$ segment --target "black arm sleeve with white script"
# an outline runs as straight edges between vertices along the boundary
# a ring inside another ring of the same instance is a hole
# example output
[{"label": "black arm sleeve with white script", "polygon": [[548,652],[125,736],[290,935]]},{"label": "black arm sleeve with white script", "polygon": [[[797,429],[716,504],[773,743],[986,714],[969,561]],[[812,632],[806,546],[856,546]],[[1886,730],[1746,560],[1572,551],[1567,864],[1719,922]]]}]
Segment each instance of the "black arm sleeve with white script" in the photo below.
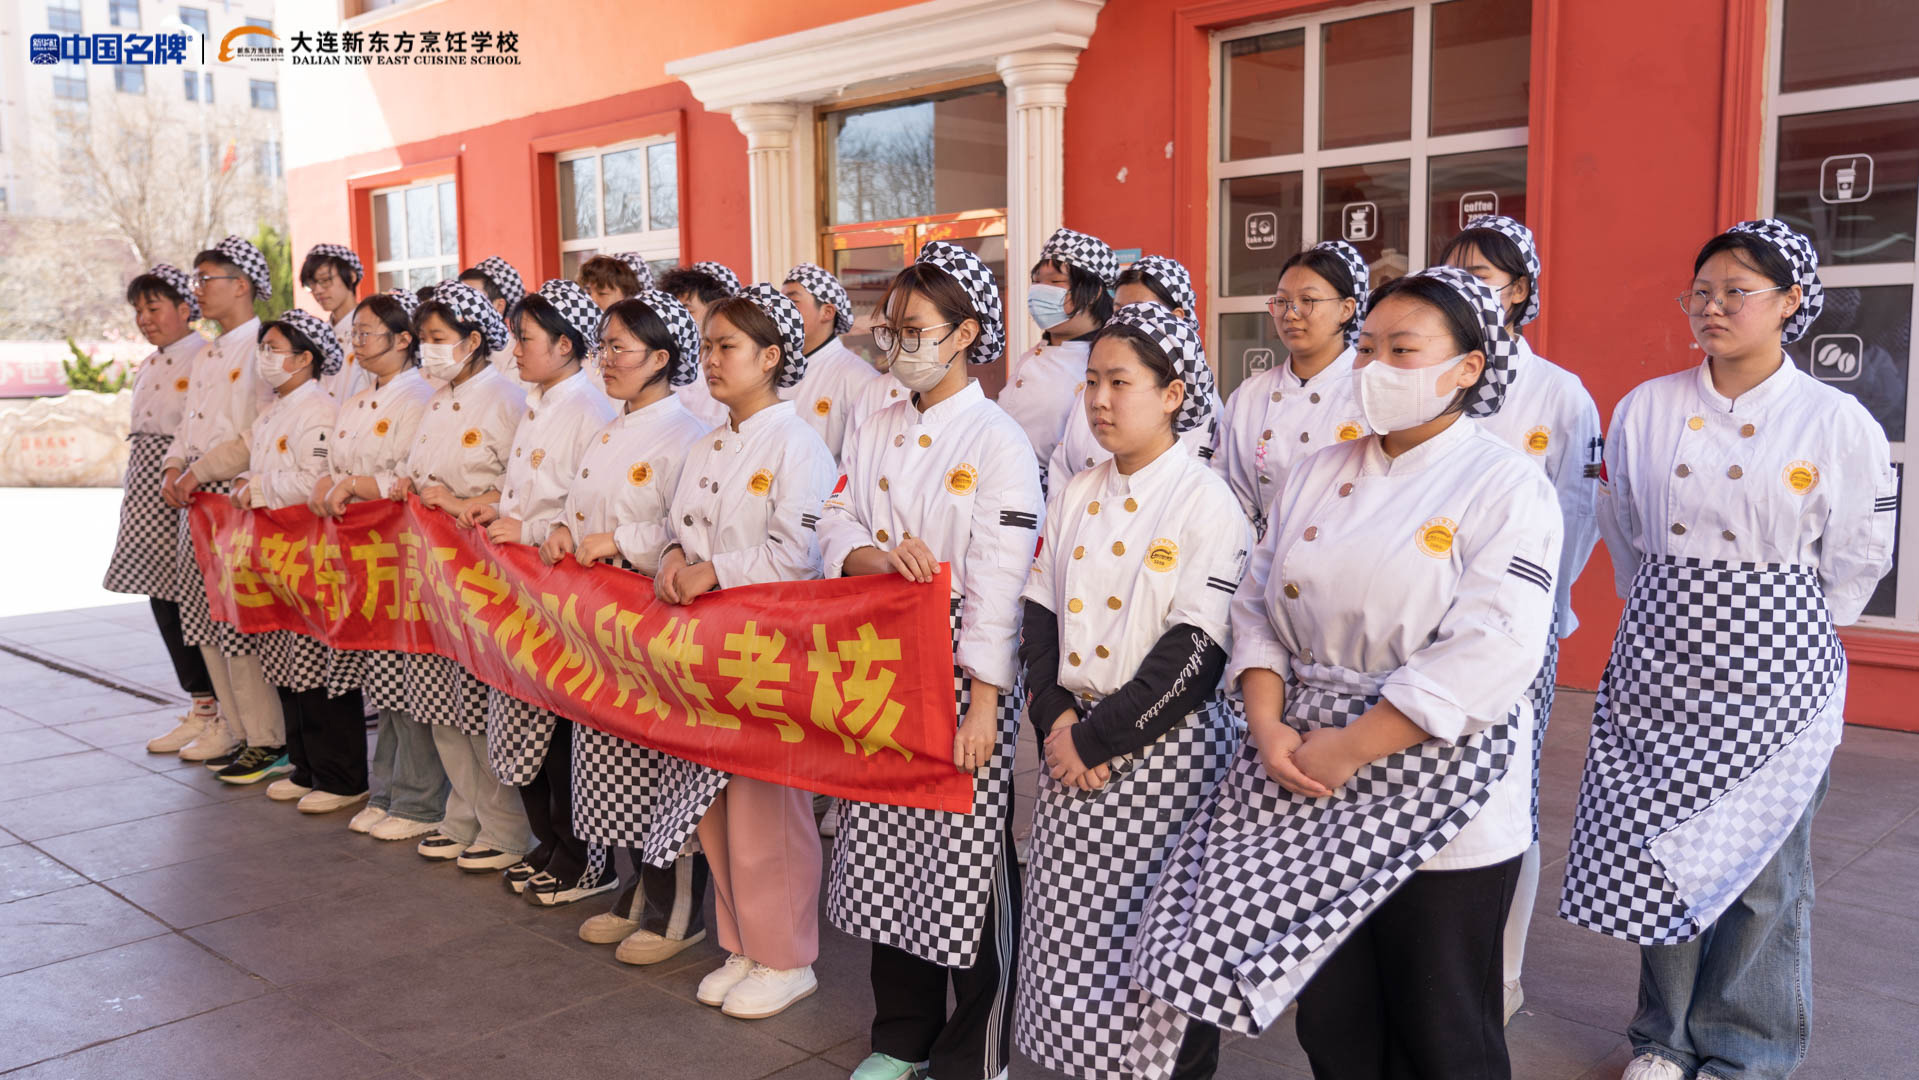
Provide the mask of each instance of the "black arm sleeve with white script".
[{"label": "black arm sleeve with white script", "polygon": [[1188,623],[1169,628],[1151,649],[1132,679],[1097,704],[1072,730],[1073,742],[1083,764],[1091,767],[1150,746],[1217,691],[1227,660],[1226,652],[1205,632]]}]

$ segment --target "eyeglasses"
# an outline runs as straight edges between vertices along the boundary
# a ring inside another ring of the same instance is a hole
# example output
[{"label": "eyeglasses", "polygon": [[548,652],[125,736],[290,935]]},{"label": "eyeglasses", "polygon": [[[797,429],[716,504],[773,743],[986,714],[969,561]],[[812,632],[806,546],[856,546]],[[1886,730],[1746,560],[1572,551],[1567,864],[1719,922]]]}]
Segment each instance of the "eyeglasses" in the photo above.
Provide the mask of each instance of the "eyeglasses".
[{"label": "eyeglasses", "polygon": [[1749,297],[1789,288],[1785,286],[1775,286],[1770,288],[1757,290],[1728,289],[1719,296],[1707,290],[1693,290],[1674,298],[1688,317],[1702,317],[1711,305],[1717,302],[1726,316],[1739,315]]},{"label": "eyeglasses", "polygon": [[242,275],[209,275],[198,272],[191,274],[190,283],[191,287],[197,289],[204,287],[209,282],[219,280],[242,280]]},{"label": "eyeglasses", "polygon": [[1288,312],[1310,319],[1317,303],[1336,302],[1344,298],[1337,297],[1329,298],[1305,298],[1291,299],[1274,296],[1268,299],[1266,305],[1273,318],[1278,319]]},{"label": "eyeglasses", "polygon": [[595,360],[603,366],[610,366],[626,369],[637,367],[652,350],[645,347],[622,347],[602,342],[595,351]]},{"label": "eyeglasses", "polygon": [[350,340],[356,345],[373,340],[380,337],[391,337],[393,332],[386,330],[377,330],[369,331],[355,328],[350,334]]},{"label": "eyeglasses", "polygon": [[[889,326],[875,326],[871,332],[875,345],[883,352],[891,354],[897,350],[910,354],[917,353],[922,343],[925,332],[954,324],[950,321],[930,326],[893,328]],[[936,347],[957,332],[957,328],[931,342]]]}]

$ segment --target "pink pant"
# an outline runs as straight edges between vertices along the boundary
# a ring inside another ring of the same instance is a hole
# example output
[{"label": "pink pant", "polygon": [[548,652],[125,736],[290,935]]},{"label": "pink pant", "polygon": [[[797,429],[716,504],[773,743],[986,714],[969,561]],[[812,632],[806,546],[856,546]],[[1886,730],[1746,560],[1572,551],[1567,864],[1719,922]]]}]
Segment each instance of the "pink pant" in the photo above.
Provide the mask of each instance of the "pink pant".
[{"label": "pink pant", "polygon": [[720,793],[698,827],[698,838],[709,862],[716,899],[716,928],[720,946],[773,969],[792,969],[812,965],[819,953],[818,905],[821,882],[821,843],[813,815],[811,793],[736,775]]}]

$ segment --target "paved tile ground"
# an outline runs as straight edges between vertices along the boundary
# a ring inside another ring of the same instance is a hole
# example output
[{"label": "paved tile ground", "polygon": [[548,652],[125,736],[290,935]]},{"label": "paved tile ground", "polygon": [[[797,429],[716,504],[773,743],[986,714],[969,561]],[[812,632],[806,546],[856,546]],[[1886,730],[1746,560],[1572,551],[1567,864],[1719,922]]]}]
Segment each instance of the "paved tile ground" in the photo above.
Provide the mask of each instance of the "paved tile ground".
[{"label": "paved tile ground", "polygon": [[[705,944],[656,969],[629,969],[574,936],[588,909],[535,910],[497,884],[345,831],[344,815],[308,818],[252,789],[223,788],[204,768],[144,753],[143,740],[168,726],[180,700],[144,604],[131,604],[0,619],[0,1032],[0,1072],[23,1078],[223,1077],[325,1078],[617,1076],[834,1080],[865,1056],[871,1004],[864,944],[826,930],[818,994],[773,1020],[741,1024],[695,1003],[693,989],[720,954]],[[1912,1077],[1919,1035],[1919,737],[1852,728],[1836,759],[1831,795],[1816,822],[1816,1014],[1808,1078]],[[1510,1027],[1516,1077],[1531,1080],[1612,1080],[1626,1061],[1622,1033],[1634,1000],[1636,950],[1553,919],[1591,697],[1565,693],[1550,733],[1545,771],[1544,832],[1548,862],[1528,959],[1528,1007]],[[1229,1039],[1221,1077],[1297,1078],[1308,1075],[1286,1018],[1263,1039]],[[1046,1075],[1016,1063],[1014,1077]]]}]

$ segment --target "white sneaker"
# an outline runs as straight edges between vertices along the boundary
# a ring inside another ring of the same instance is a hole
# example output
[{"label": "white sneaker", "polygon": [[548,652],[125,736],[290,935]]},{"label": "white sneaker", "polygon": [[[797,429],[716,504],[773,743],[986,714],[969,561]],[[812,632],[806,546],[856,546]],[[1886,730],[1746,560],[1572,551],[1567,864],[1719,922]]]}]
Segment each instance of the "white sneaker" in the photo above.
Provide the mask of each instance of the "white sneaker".
[{"label": "white sneaker", "polygon": [[387,814],[367,831],[373,838],[384,841],[404,840],[426,835],[435,831],[439,826],[440,822],[420,822]]},{"label": "white sneaker", "polygon": [[348,824],[349,831],[361,834],[369,834],[374,827],[387,819],[388,813],[385,809],[368,805],[355,814]]},{"label": "white sneaker", "polygon": [[437,861],[457,860],[468,845],[440,832],[435,831],[422,839],[416,846],[416,852],[424,858]]},{"label": "white sneaker", "polygon": [[717,1007],[723,1006],[731,990],[743,981],[755,966],[745,955],[735,953],[729,955],[723,965],[703,978],[695,995],[702,1004]]},{"label": "white sneaker", "polygon": [[814,993],[817,988],[817,981],[811,966],[781,970],[755,964],[747,976],[726,994],[722,1008],[723,1014],[740,1019],[764,1019],[779,1014],[796,1002]]},{"label": "white sneaker", "polygon": [[1509,1026],[1515,1014],[1523,1007],[1525,998],[1521,984],[1517,981],[1504,983],[1505,996],[1504,1001],[1504,1023]]},{"label": "white sneaker", "polygon": [[196,707],[180,717],[176,726],[167,733],[149,741],[146,746],[148,753],[176,753],[200,737],[209,725],[218,722],[217,709],[203,713]]},{"label": "white sneaker", "polygon": [[625,918],[613,910],[593,915],[584,921],[578,931],[579,938],[584,942],[596,944],[618,944],[640,929],[638,920]]},{"label": "white sneaker", "polygon": [[241,740],[232,738],[226,731],[223,723],[213,723],[206,726],[200,735],[178,751],[182,761],[203,762],[230,754],[242,747]]},{"label": "white sneaker", "polygon": [[312,788],[297,783],[289,777],[282,777],[269,784],[266,790],[267,797],[271,800],[282,802],[300,800],[312,791]]},{"label": "white sneaker", "polygon": [[643,966],[662,962],[705,939],[706,931],[702,929],[682,938],[671,938],[643,929],[636,929],[621,941],[615,953],[615,959],[622,963],[639,966]]},{"label": "white sneaker", "polygon": [[364,801],[370,796],[366,791],[350,795],[337,794],[318,790],[313,790],[300,798],[297,804],[298,811],[307,814],[324,814],[334,812]]},{"label": "white sneaker", "polygon": [[1687,1074],[1679,1065],[1663,1057],[1645,1052],[1637,1056],[1630,1062],[1621,1076],[1621,1080],[1687,1080]]}]

